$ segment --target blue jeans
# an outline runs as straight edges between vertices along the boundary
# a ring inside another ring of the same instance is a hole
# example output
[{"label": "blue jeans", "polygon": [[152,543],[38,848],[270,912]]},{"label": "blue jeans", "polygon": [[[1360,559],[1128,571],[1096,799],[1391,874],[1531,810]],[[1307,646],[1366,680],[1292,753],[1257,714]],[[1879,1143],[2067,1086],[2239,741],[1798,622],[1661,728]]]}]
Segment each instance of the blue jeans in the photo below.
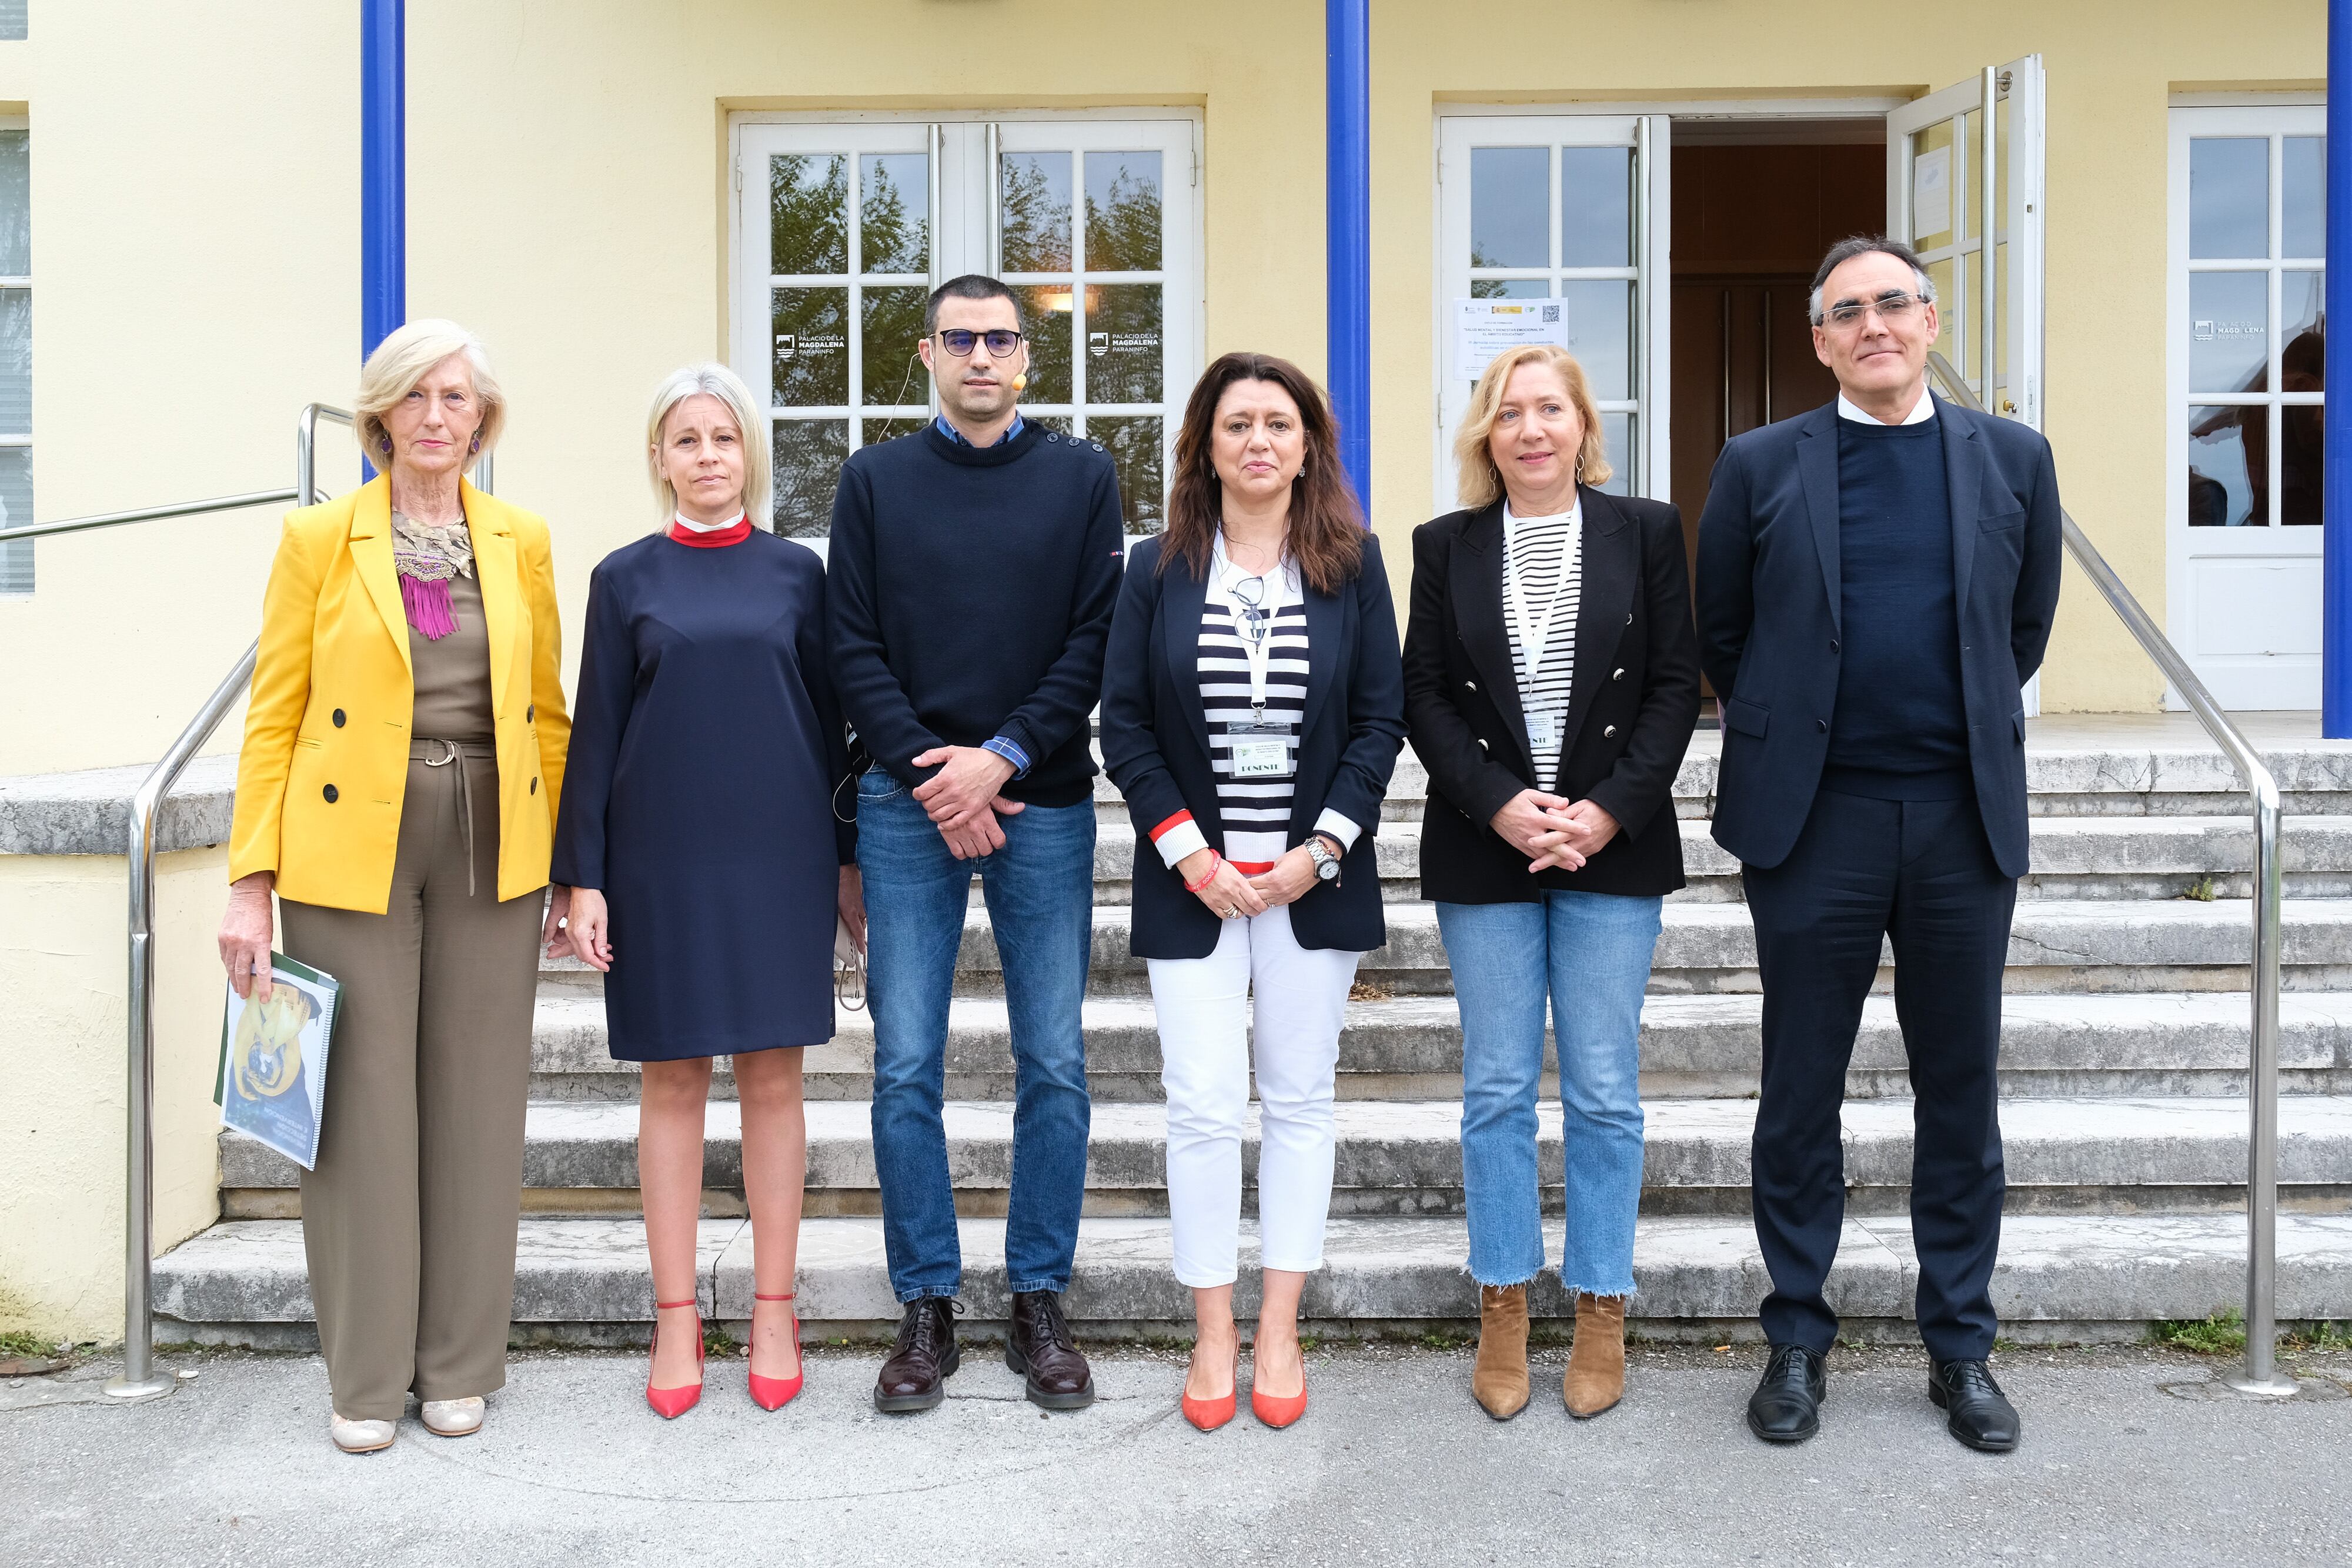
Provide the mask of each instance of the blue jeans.
[{"label": "blue jeans", "polygon": [[1436,913],[1454,981],[1463,1022],[1465,1096],[1461,1134],[1472,1275],[1483,1285],[1507,1286],[1531,1281],[1544,1265],[1538,1166],[1538,1093],[1543,1058],[1547,992],[1551,999],[1562,1103],[1566,1237],[1560,1276],[1569,1291],[1623,1297],[1633,1292],[1633,1249],[1643,1169],[1643,1116],[1638,1091],[1639,1019],[1662,919],[1662,898],[1546,891],[1538,902],[1473,905],[1437,903]]},{"label": "blue jeans", "polygon": [[1081,1014],[1091,952],[1096,814],[1091,800],[1066,808],[1030,807],[1001,821],[1006,845],[977,862],[955,860],[923,809],[894,777],[877,768],[858,779],[858,855],[868,918],[868,995],[876,1038],[871,1122],[890,1281],[898,1301],[959,1294],[962,1265],[942,1114],[948,1018],[973,873],[978,871],[1003,973],[1015,1069],[1013,1169],[1006,1237],[1007,1284],[1015,1292],[1067,1288],[1084,1196],[1090,1115]]}]

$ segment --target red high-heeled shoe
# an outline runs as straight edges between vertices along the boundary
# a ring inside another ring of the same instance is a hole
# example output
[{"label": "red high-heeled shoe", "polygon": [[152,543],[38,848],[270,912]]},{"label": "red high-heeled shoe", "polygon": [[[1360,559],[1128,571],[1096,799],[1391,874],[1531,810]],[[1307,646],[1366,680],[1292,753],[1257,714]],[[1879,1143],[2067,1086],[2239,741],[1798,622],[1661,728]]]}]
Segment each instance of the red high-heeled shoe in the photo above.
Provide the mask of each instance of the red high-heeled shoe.
[{"label": "red high-heeled shoe", "polygon": [[[753,1372],[748,1375],[751,1398],[765,1410],[772,1412],[795,1397],[803,1389],[805,1371],[799,1343],[800,1325],[794,1312],[791,1316],[796,1370],[790,1379],[770,1378]],[[793,1301],[794,1292],[772,1295],[755,1292],[755,1301]]]},{"label": "red high-heeled shoe", "polygon": [[1302,1386],[1295,1396],[1276,1396],[1260,1392],[1253,1385],[1252,1407],[1258,1420],[1265,1426],[1277,1429],[1286,1427],[1300,1419],[1307,1410],[1307,1393],[1302,1366]]},{"label": "red high-heeled shoe", "polygon": [[[650,1407],[665,1419],[675,1419],[698,1403],[703,1385],[699,1378],[694,1385],[657,1390],[652,1383],[650,1367],[645,1396]],[[698,1374],[704,1364],[704,1345],[698,1301],[691,1297],[684,1301],[656,1303],[657,1311],[696,1307],[696,1342]],[[656,1318],[653,1350],[658,1349],[659,1322]]]},{"label": "red high-heeled shoe", "polygon": [[1196,1398],[1186,1393],[1180,1396],[1180,1409],[1185,1419],[1202,1432],[1213,1432],[1233,1420],[1237,1409],[1238,1376],[1236,1368],[1235,1386],[1223,1396],[1215,1398]]}]

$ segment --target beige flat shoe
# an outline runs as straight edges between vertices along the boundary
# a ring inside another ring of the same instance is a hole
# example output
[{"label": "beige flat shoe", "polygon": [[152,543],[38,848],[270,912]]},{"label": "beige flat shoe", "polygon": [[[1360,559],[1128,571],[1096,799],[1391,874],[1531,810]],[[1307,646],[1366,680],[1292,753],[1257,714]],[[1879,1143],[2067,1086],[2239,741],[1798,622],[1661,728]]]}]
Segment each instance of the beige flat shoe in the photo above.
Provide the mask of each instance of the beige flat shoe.
[{"label": "beige flat shoe", "polygon": [[353,1454],[375,1452],[389,1448],[394,1440],[395,1426],[394,1422],[381,1420],[351,1420],[331,1411],[331,1438],[342,1452]]},{"label": "beige flat shoe", "polygon": [[462,1398],[424,1402],[421,1414],[425,1427],[434,1435],[446,1437],[457,1437],[471,1435],[481,1427],[486,1410],[485,1400],[479,1396]]}]

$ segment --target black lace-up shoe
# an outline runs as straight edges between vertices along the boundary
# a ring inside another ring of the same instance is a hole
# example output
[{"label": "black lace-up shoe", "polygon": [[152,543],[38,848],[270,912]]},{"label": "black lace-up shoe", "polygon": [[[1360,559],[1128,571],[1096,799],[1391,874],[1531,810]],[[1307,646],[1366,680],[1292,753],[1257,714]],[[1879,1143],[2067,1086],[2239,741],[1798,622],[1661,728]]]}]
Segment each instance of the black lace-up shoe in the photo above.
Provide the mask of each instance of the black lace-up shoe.
[{"label": "black lace-up shoe", "polygon": [[1768,1366],[1748,1405],[1747,1422],[1752,1432],[1765,1441],[1781,1444],[1798,1443],[1812,1437],[1819,1430],[1819,1406],[1826,1396],[1824,1357],[1800,1344],[1774,1345]]},{"label": "black lace-up shoe", "polygon": [[1055,1291],[1016,1292],[1006,1341],[1005,1362],[1009,1369],[1026,1375],[1026,1398],[1047,1410],[1073,1410],[1091,1405],[1095,1396],[1088,1364],[1075,1343]]},{"label": "black lace-up shoe", "polygon": [[944,1399],[944,1380],[958,1370],[961,1359],[952,1319],[963,1308],[952,1298],[929,1297],[908,1302],[891,1353],[882,1367],[875,1391],[876,1408],[882,1413],[908,1413],[933,1408]]},{"label": "black lace-up shoe", "polygon": [[2021,1418],[1981,1359],[1934,1363],[1928,1390],[1933,1404],[1948,1412],[1948,1431],[1963,1445],[1983,1452],[2005,1453],[2016,1448],[2021,1437]]}]

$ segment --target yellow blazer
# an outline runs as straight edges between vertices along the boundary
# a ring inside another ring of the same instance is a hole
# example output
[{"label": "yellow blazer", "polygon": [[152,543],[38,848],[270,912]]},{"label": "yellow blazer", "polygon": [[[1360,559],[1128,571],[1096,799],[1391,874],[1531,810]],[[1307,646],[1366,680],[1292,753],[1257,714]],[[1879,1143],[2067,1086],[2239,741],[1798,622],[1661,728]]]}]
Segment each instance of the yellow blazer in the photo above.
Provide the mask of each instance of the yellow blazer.
[{"label": "yellow blazer", "polygon": [[[273,870],[278,894],[303,903],[379,914],[387,910],[408,768],[415,689],[406,618],[393,561],[388,480],[381,476],[345,497],[289,514],[265,593],[263,622],[239,766],[231,844],[231,878]],[[561,635],[546,521],[462,484],[487,630],[500,796],[498,897],[506,901],[544,887],[571,726],[560,684]]]}]

